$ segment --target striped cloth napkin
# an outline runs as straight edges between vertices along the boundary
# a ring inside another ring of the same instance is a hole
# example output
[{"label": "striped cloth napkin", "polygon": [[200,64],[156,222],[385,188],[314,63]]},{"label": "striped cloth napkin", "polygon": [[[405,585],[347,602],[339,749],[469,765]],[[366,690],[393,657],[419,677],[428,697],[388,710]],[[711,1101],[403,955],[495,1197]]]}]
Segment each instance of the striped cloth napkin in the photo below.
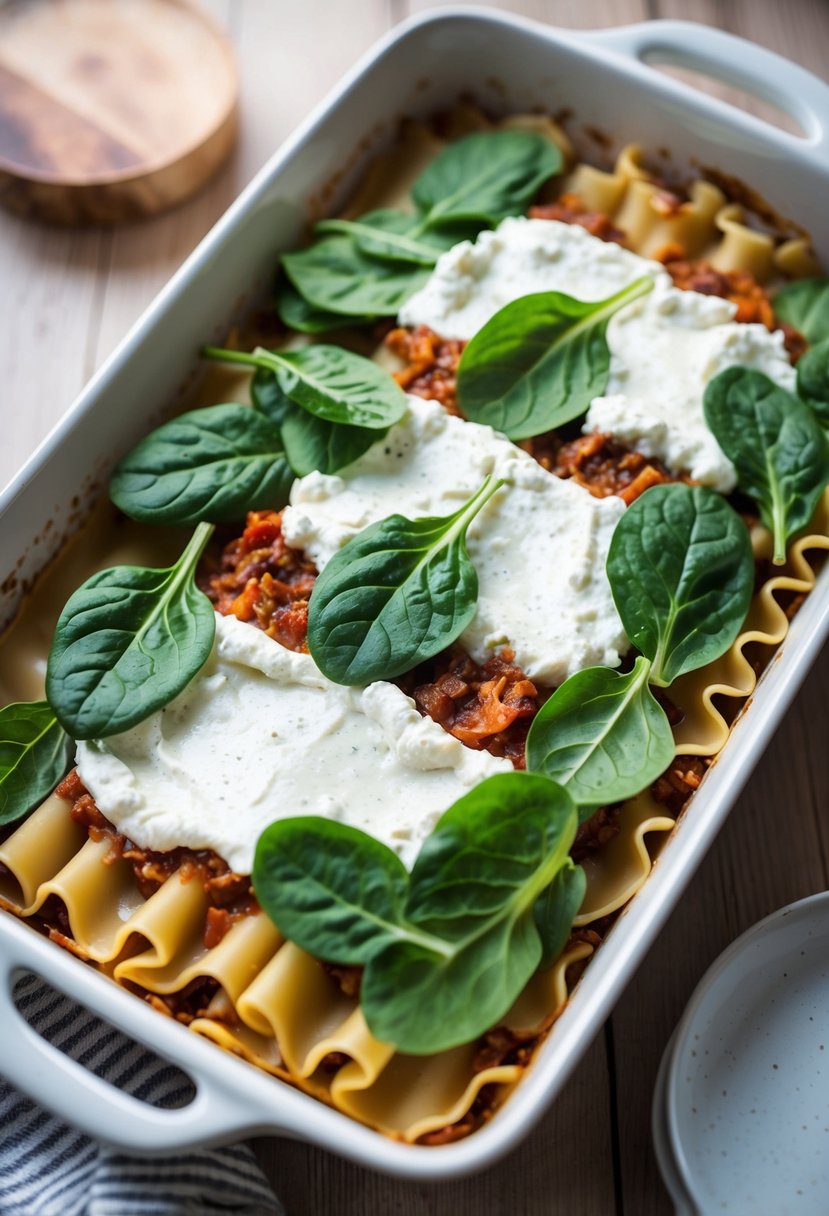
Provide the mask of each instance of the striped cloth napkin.
[{"label": "striped cloth napkin", "polygon": [[[0,1078],[0,1213],[4,1216],[267,1216],[284,1216],[284,1209],[271,1190],[249,1146],[237,1145],[188,1153],[168,1158],[132,1157],[99,1144],[39,1108]],[[51,1043],[127,1093],[162,1107],[181,1106],[193,1090],[183,1073],[147,1052],[139,1045],[32,976],[26,976],[15,987],[15,999],[26,1020]]]}]

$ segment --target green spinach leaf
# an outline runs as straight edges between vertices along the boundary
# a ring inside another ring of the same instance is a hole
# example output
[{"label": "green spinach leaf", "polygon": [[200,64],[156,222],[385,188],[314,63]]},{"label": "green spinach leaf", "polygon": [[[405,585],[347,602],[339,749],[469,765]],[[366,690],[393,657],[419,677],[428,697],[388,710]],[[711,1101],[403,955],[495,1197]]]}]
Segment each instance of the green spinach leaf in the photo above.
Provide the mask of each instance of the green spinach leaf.
[{"label": "green spinach leaf", "polygon": [[776,293],[773,300],[774,311],[778,319],[792,326],[804,335],[811,343],[816,344],[829,338],[829,278],[812,278],[793,282],[785,286]]},{"label": "green spinach leaf", "polygon": [[308,645],[315,662],[328,678],[341,684],[362,685],[378,679],[391,679],[449,646],[470,622],[476,609],[479,580],[466,551],[465,538],[469,524],[504,483],[488,478],[479,491],[454,515],[410,520],[396,514],[368,526],[331,558],[316,581],[309,604]]},{"label": "green spinach leaf", "polygon": [[381,948],[405,933],[404,908],[408,894],[409,874],[395,853],[375,838],[352,827],[320,817],[308,816],[280,820],[267,827],[257,842],[252,878],[259,902],[283,934],[316,957],[343,965],[364,964]]},{"label": "green spinach leaf", "polygon": [[295,473],[301,477],[315,470],[327,474],[333,474],[350,464],[376,443],[380,441],[387,432],[368,428],[336,424],[317,417],[299,408],[294,408],[282,425],[281,434],[288,460]]},{"label": "green spinach leaf", "polygon": [[604,667],[589,668],[573,675],[553,693],[532,722],[526,745],[527,768],[559,782],[568,791],[586,819],[596,807],[624,800],[641,792],[665,770],[675,754],[674,738],[664,712],[648,688],[650,661],[638,656],[632,672],[622,674]]},{"label": "green spinach leaf", "polygon": [[387,209],[367,213],[355,221],[336,219],[320,221],[315,227],[315,234],[324,236],[333,233],[345,234],[352,238],[360,252],[376,258],[402,262],[409,262],[419,266],[434,267],[440,254],[462,238],[429,230],[426,223],[413,214]]},{"label": "green spinach leaf", "polygon": [[301,408],[295,405],[283,391],[276,376],[270,368],[257,367],[250,382],[250,390],[251,400],[255,408],[269,419],[271,423],[280,428],[288,417]]},{"label": "green spinach leaf", "polygon": [[425,168],[412,187],[412,199],[430,227],[471,221],[493,226],[509,215],[522,214],[542,184],[561,170],[562,160],[560,150],[538,133],[519,131],[474,133],[451,143]]},{"label": "green spinach leaf", "polygon": [[160,569],[126,566],[97,572],[72,595],[61,613],[48,662],[46,684],[47,698],[61,724],[74,739],[104,737],[126,731],[172,700],[200,670],[211,653],[215,631],[214,611],[209,599],[194,585],[193,576],[199,558],[213,530],[212,525],[200,524],[179,560],[171,569]]},{"label": "green spinach leaf", "polygon": [[568,859],[544,893],[538,899],[534,907],[534,918],[542,943],[543,954],[540,966],[547,969],[557,960],[567,945],[574,921],[583,903],[586,890],[586,875],[582,867],[575,865]]},{"label": "green spinach leaf", "polygon": [[297,476],[303,476],[315,470],[328,474],[337,472],[355,460],[385,435],[387,431],[333,423],[309,413],[301,407],[294,404],[283,392],[275,375],[264,367],[255,372],[251,385],[251,396],[255,406],[278,426],[289,465]]},{"label": "green spinach leaf", "polygon": [[[421,850],[410,877],[389,849],[360,831],[321,819],[307,818],[275,822],[259,837],[253,871],[253,885],[264,910],[287,937],[320,958],[366,966],[360,999],[368,1025],[377,1037],[413,1054],[431,1054],[471,1040],[502,1018],[545,955],[545,945],[554,946],[575,904],[578,880],[556,885],[557,873],[570,865],[568,854],[578,824],[574,805],[564,790],[538,774],[512,773],[488,778],[446,811]],[[541,898],[545,898],[542,933],[535,920]],[[564,908],[551,906],[560,892]]]},{"label": "green spinach leaf", "polygon": [[457,375],[458,404],[467,419],[492,426],[514,440],[525,439],[557,427],[585,412],[592,398],[605,391],[611,358],[606,339],[607,324],[617,310],[652,290],[653,280],[647,275],[606,300],[585,303],[558,292],[533,293],[511,302],[496,313],[471,340],[462,354]]},{"label": "green spinach leaf", "polygon": [[813,409],[819,421],[824,428],[829,427],[829,337],[815,345],[800,358],[797,365],[797,385],[799,394]]},{"label": "green spinach leaf", "polygon": [[305,250],[283,255],[282,264],[285,272],[297,291],[314,310],[339,314],[361,321],[380,316],[395,316],[404,302],[425,283],[430,273],[429,267],[409,262],[376,258],[361,251],[352,236],[339,233],[324,237]]},{"label": "green spinach leaf", "polygon": [[814,278],[793,282],[784,287],[775,295],[773,303],[777,317],[802,333],[813,346],[797,362],[797,381],[799,395],[812,406],[822,426],[829,427],[829,278]]},{"label": "green spinach leaf", "polygon": [[614,531],[608,553],[607,570],[616,606],[629,639],[651,662],[650,682],[665,687],[680,675],[714,661],[731,646],[745,620],[753,591],[754,569],[752,549],[746,525],[722,497],[705,487],[674,484],[651,487],[628,508]]},{"label": "green spinach leaf", "polygon": [[375,317],[354,317],[320,309],[305,300],[286,276],[282,276],[276,294],[276,308],[281,321],[292,330],[314,335],[374,321]]},{"label": "green spinach leaf", "polygon": [[252,353],[208,347],[203,352],[208,358],[250,366],[272,372],[283,395],[312,414],[329,422],[383,431],[403,417],[407,409],[405,395],[389,374],[370,360],[338,347],[320,344],[293,351],[269,351],[259,347]]},{"label": "green spinach leaf", "polygon": [[734,464],[740,489],[757,501],[763,522],[774,535],[774,564],[784,564],[788,542],[793,534],[809,523],[829,479],[829,443],[811,407],[777,385],[761,372],[734,366],[721,372],[706,385],[703,404],[707,423],[725,454]]},{"label": "green spinach leaf", "polygon": [[0,710],[0,824],[8,824],[20,819],[47,797],[66,773],[71,761],[73,743],[59,724],[50,705],[43,701],[31,703],[13,703]]},{"label": "green spinach leaf", "polygon": [[243,519],[247,510],[285,506],[294,475],[285,454],[279,430],[263,416],[240,404],[226,404],[190,411],[165,424],[145,438],[118,464],[110,484],[110,495],[115,505],[133,518],[150,523],[180,525],[194,524],[202,520],[214,523]]}]

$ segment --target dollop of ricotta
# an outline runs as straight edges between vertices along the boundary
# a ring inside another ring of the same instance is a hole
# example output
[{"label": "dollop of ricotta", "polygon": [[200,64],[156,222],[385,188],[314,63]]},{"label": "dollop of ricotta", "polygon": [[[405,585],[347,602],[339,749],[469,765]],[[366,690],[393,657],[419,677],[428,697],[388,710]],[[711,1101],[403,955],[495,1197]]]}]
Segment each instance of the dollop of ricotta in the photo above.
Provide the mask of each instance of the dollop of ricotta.
[{"label": "dollop of ricotta", "polygon": [[725,494],[736,486],[735,470],[704,421],[703,400],[706,384],[721,371],[736,364],[761,371],[785,388],[794,391],[797,377],[785,350],[783,331],[769,332],[762,324],[733,322],[736,307],[730,301],[676,288],[660,278],[651,294],[621,309],[609,322],[607,338],[612,357],[606,395],[592,400],[583,430],[607,432],[646,455],[660,458],[671,470],[688,472],[692,478]]},{"label": "dollop of ricotta", "polygon": [[476,614],[460,641],[479,662],[506,645],[513,648],[517,662],[532,679],[554,686],[576,671],[597,664],[615,666],[627,644],[604,568],[611,535],[625,508],[620,498],[597,499],[574,482],[550,475],[537,461],[490,428],[449,416],[439,403],[410,396],[408,415],[360,458],[336,476],[312,473],[294,483],[282,526],[289,545],[306,550],[321,570],[338,549],[368,524],[397,512],[410,518],[448,515],[458,510],[491,473],[507,483],[471,522],[466,543],[478,576],[479,590]]},{"label": "dollop of ricotta", "polygon": [[669,278],[662,265],[633,253],[612,242],[601,241],[579,226],[553,221],[510,216],[493,231],[483,231],[475,241],[463,241],[440,256],[434,270],[424,286],[405,303],[398,317],[400,324],[408,326],[425,325],[446,338],[471,339],[496,312],[519,297],[538,292],[559,291],[582,300],[599,300],[609,297],[644,275]]},{"label": "dollop of ricotta", "polygon": [[399,318],[402,325],[426,325],[447,338],[471,339],[501,307],[525,294],[556,290],[583,300],[605,299],[646,274],[654,278],[654,291],[622,308],[610,321],[606,335],[612,358],[606,394],[592,401],[583,430],[608,432],[645,455],[658,457],[674,472],[685,472],[699,482],[726,493],[735,487],[735,470],[704,423],[703,396],[708,381],[726,367],[741,365],[761,371],[786,389],[793,390],[797,379],[785,350],[782,331],[769,332],[763,325],[734,322],[736,307],[728,300],[676,288],[662,265],[593,236],[580,227],[555,221],[509,218],[494,231],[482,233],[475,242],[464,241],[443,254],[423,288],[404,305]]},{"label": "dollop of ricotta", "polygon": [[273,821],[298,815],[320,815],[356,826],[392,847],[409,867],[442,813],[458,798],[489,775],[513,770],[509,761],[467,748],[430,719],[421,716],[411,699],[391,683],[377,682],[363,689],[341,687],[326,680],[309,655],[289,651],[260,631],[232,617],[216,616],[216,643],[208,663],[176,699],[135,728],[106,740],[77,743],[77,762],[81,778],[105,816],[141,847],[164,851],[180,846],[215,850],[237,873],[250,874],[257,837]]}]

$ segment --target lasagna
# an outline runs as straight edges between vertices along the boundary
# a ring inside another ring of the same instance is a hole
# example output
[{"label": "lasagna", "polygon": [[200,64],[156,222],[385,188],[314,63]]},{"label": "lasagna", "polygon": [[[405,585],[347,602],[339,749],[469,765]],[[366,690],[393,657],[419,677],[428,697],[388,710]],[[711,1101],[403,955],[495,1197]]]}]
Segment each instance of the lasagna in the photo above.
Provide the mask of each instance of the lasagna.
[{"label": "lasagna", "polygon": [[[829,548],[825,503],[788,544],[785,567],[773,567],[770,537],[703,411],[707,386],[725,371],[743,368],[792,396],[805,337],[774,314],[774,297],[762,284],[816,273],[805,242],[756,231],[714,185],[699,180],[679,195],[651,175],[635,148],[622,151],[612,172],[574,161],[565,133],[548,120],[520,119],[493,127],[476,114],[474,139],[518,131],[553,148],[560,172],[526,172],[521,203],[501,218],[441,226],[434,184],[404,171],[443,149],[432,129],[411,128],[400,150],[372,174],[340,224],[318,238],[342,262],[347,239],[359,266],[381,265],[384,292],[401,295],[393,313],[353,308],[341,263],[327,310],[301,263],[286,261],[284,362],[274,388],[267,365],[217,381],[199,405],[251,400],[274,427],[309,428],[290,355],[345,336],[406,392],[396,420],[361,438],[355,418],[310,413],[324,430],[328,466],[290,469],[288,501],[256,502],[220,526],[199,562],[195,581],[216,614],[210,644],[196,673],[125,729],[78,738],[70,772],[49,796],[9,829],[0,848],[2,904],[185,1025],[352,1116],[404,1141],[437,1145],[466,1134],[491,1117],[550,1031],[584,965],[650,872],[653,857],[728,736],[729,725],[814,577],[812,553]],[[354,843],[354,829],[384,846],[384,874],[415,885],[448,809],[534,765],[527,735],[569,680],[599,668],[632,679],[642,662],[609,573],[620,522],[659,486],[728,496],[752,541],[756,584],[748,612],[716,659],[653,686],[653,701],[674,732],[670,758],[640,789],[571,812],[564,850],[543,891],[557,891],[555,931],[537,919],[550,956],[508,998],[493,1022],[433,1053],[372,1031],[364,955],[310,950],[300,928],[313,898],[281,920],[256,882],[257,844],[274,824],[327,819],[318,841]],[[315,650],[314,597],[334,579],[346,549],[399,518],[460,536],[468,609],[461,624],[401,670],[362,682],[332,679]],[[606,363],[601,389],[561,423],[510,438],[484,419],[464,416],[464,372],[499,318],[526,299],[565,314],[570,299],[586,310],[633,288],[641,292],[611,313],[595,337]],[[27,621],[44,609],[38,590],[3,643],[12,701],[28,676]],[[336,443],[352,445],[353,458],[330,468]],[[399,189],[390,194],[385,181],[403,165]],[[140,543],[152,552],[157,542],[142,524]],[[414,198],[420,226],[404,219]]]}]

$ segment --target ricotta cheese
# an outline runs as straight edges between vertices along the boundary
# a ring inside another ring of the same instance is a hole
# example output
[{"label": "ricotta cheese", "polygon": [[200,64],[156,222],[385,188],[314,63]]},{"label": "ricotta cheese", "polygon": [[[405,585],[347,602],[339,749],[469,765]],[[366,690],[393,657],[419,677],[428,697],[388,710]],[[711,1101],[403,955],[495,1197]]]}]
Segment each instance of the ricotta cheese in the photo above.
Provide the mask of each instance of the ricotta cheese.
[{"label": "ricotta cheese", "polygon": [[104,740],[77,743],[79,775],[105,816],[139,846],[161,851],[181,846],[215,850],[237,873],[250,874],[258,835],[274,820],[301,815],[322,815],[360,828],[392,847],[409,867],[441,814],[459,797],[490,774],[513,771],[510,761],[469,749],[419,712],[411,699],[393,685],[379,681],[364,689],[342,688],[324,678],[309,655],[289,651],[257,629],[232,617],[216,616],[216,646],[206,666],[176,699],[132,730]]},{"label": "ricotta cheese", "polygon": [[689,473],[696,481],[727,493],[735,487],[734,469],[705,424],[702,403],[705,386],[712,377],[729,366],[742,365],[763,372],[782,386],[793,391],[797,377],[784,348],[782,331],[771,333],[762,325],[734,322],[735,306],[724,299],[676,289],[660,264],[592,236],[580,227],[553,221],[509,218],[494,231],[482,233],[475,243],[463,242],[442,255],[425,286],[406,303],[398,318],[404,325],[426,325],[445,337],[470,339],[501,307],[527,293],[556,290],[583,300],[605,299],[645,274],[654,278],[654,291],[621,309],[611,320],[606,334],[612,362],[605,396],[593,400],[583,430],[608,432],[646,455],[658,457],[673,471]]},{"label": "ricotta cheese", "polygon": [[651,294],[621,309],[609,322],[607,338],[612,357],[606,395],[595,399],[588,410],[584,430],[608,432],[646,455],[658,457],[672,470],[688,472],[696,481],[727,494],[737,485],[733,467],[707,426],[702,408],[706,384],[723,369],[737,364],[761,371],[783,387],[795,391],[796,372],[789,362],[782,331],[770,332],[762,324],[733,322],[735,306],[727,300],[675,288],[671,283],[659,280]]},{"label": "ricotta cheese", "polygon": [[614,243],[601,241],[576,225],[518,217],[505,219],[494,231],[483,231],[474,242],[465,240],[441,255],[427,283],[404,304],[398,319],[403,326],[425,325],[446,338],[471,339],[496,312],[512,301],[527,294],[556,290],[582,300],[599,300],[611,296],[644,275],[670,279],[661,264],[643,258]]},{"label": "ricotta cheese", "polygon": [[627,643],[604,570],[611,535],[625,507],[619,498],[598,499],[574,482],[555,477],[524,452],[490,428],[449,416],[439,403],[410,396],[408,416],[338,476],[312,473],[294,483],[282,526],[289,545],[306,550],[320,570],[339,548],[368,524],[397,512],[410,518],[447,515],[457,510],[491,473],[507,483],[471,522],[466,545],[479,578],[477,613],[461,639],[466,649],[481,662],[502,646],[512,646],[519,666],[543,685],[557,685],[574,672],[596,664],[615,666]]}]

